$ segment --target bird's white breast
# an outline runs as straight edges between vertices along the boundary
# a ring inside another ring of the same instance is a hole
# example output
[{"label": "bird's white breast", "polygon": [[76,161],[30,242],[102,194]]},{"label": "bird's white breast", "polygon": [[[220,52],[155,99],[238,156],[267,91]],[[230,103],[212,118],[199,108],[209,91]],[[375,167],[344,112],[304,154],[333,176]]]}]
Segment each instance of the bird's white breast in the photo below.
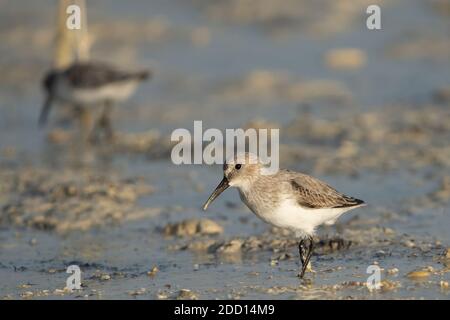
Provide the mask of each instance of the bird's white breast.
[{"label": "bird's white breast", "polygon": [[60,83],[57,88],[57,97],[62,100],[77,104],[87,105],[94,104],[105,101],[109,101],[118,102],[126,99],[135,91],[139,81],[132,80],[134,81],[126,81],[113,83],[94,88],[74,88],[63,82]]}]

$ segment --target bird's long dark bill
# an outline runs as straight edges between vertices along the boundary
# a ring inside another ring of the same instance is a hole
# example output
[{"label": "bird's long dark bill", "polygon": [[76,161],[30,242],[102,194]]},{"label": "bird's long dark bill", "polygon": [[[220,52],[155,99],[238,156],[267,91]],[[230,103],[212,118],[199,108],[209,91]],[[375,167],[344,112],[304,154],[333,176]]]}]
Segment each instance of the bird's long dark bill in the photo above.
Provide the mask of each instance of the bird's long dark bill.
[{"label": "bird's long dark bill", "polygon": [[48,95],[42,107],[39,117],[39,121],[38,123],[41,127],[45,125],[48,117],[48,115],[52,105],[52,99],[50,95]]},{"label": "bird's long dark bill", "polygon": [[213,192],[203,206],[203,210],[207,210],[208,207],[210,203],[214,201],[222,192],[226,190],[229,186],[228,180],[224,177],[220,183]]}]

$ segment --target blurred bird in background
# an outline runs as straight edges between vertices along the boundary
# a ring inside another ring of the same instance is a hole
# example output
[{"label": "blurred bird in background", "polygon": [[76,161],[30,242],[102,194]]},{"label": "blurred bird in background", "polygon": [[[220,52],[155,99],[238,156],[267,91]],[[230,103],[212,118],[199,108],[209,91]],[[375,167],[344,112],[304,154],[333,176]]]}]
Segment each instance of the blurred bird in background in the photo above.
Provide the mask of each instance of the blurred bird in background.
[{"label": "blurred bird in background", "polygon": [[[126,99],[134,93],[139,83],[150,77],[150,72],[146,70],[136,71],[124,71],[105,63],[97,62],[82,62],[75,63],[64,69],[52,69],[45,76],[43,80],[43,87],[47,95],[39,117],[39,125],[42,126],[46,123],[50,109],[55,102],[59,102],[66,103],[73,106],[75,113],[80,119],[82,126],[82,130],[88,130],[88,137],[91,141],[95,141],[102,130],[108,140],[113,139],[113,129],[111,123],[110,113],[113,105]],[[101,114],[99,118],[95,120],[91,119],[90,112],[91,108],[102,108]]]},{"label": "blurred bird in background", "polygon": [[[96,61],[91,61],[89,55],[92,39],[88,32],[87,23],[87,9],[85,0],[60,0],[58,8],[55,49],[52,69],[45,74],[42,83],[46,96],[45,101],[41,109],[38,122],[41,127],[46,124],[51,108],[54,104],[70,105],[71,116],[78,118],[83,142],[87,140],[91,142],[98,142],[99,135],[103,134],[109,141],[113,140],[114,134],[111,122],[111,111],[114,105],[127,99],[136,91],[138,84],[149,78],[151,74],[148,70],[132,71],[123,70],[104,62]],[[68,6],[75,4],[80,8],[81,18],[81,27],[77,29],[68,29],[66,23]]]}]

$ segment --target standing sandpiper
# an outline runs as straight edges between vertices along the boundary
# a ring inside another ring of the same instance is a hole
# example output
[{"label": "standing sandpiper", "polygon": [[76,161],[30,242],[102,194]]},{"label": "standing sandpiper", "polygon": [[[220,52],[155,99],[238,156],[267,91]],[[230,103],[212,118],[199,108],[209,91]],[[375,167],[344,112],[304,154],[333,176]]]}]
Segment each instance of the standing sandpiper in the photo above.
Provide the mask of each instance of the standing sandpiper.
[{"label": "standing sandpiper", "polygon": [[61,70],[57,69],[50,70],[43,79],[43,86],[46,92],[47,96],[39,117],[39,123],[41,126],[45,124],[51,107],[53,102],[61,102],[71,104],[79,114],[82,122],[88,119],[87,111],[87,107],[100,105],[104,106],[102,114],[96,123],[88,128],[90,137],[95,134],[96,129],[103,129],[108,138],[112,138],[113,133],[109,114],[114,103],[123,101],[129,97],[136,89],[138,84],[142,81],[147,79],[150,75],[149,71],[142,71],[132,72],[119,70],[108,64],[96,62],[85,62],[81,63],[75,63],[66,68]]},{"label": "standing sandpiper", "polygon": [[[257,156],[249,153],[241,153],[226,162],[223,167],[224,177],[220,183],[203,206],[203,210],[206,210],[211,202],[230,186],[237,187],[242,201],[248,206],[251,211],[264,221],[277,227],[291,229],[300,240],[298,246],[302,267],[298,276],[303,278],[313,251],[313,236],[317,227],[323,224],[332,225],[345,212],[365,205],[364,201],[344,195],[325,183],[308,175],[287,170],[281,170],[273,174],[268,173],[266,168],[262,165]],[[309,240],[309,245],[304,244]]]}]

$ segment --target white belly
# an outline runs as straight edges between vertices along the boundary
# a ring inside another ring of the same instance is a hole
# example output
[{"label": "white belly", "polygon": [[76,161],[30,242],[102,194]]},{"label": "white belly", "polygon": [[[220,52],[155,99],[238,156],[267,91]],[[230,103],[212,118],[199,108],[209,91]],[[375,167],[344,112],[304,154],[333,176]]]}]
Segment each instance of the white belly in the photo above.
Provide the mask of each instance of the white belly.
[{"label": "white belly", "polygon": [[64,84],[60,85],[57,89],[57,97],[61,100],[76,104],[89,105],[100,103],[106,101],[119,102],[128,98],[136,89],[138,82],[136,81],[125,81],[110,84],[95,88],[72,88]]},{"label": "white belly", "polygon": [[292,200],[285,200],[277,207],[272,210],[253,210],[256,208],[250,208],[256,215],[266,222],[277,227],[290,229],[295,232],[297,236],[302,237],[308,235],[313,235],[317,227],[323,224],[332,224],[345,212],[352,208],[338,208],[316,209],[302,208]]}]

